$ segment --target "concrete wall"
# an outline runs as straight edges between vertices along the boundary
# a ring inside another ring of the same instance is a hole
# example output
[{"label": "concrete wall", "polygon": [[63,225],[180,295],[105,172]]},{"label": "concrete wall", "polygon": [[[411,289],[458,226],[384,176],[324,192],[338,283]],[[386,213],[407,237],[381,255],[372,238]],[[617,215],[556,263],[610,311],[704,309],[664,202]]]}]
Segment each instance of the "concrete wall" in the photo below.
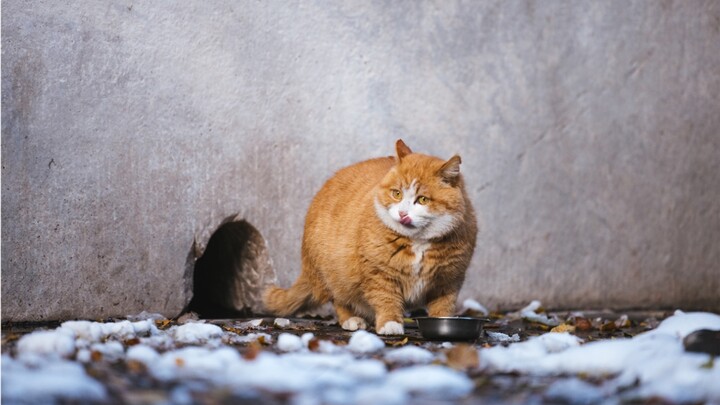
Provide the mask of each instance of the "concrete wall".
[{"label": "concrete wall", "polygon": [[26,320],[118,316],[149,310],[175,316],[190,300],[193,252],[199,253],[224,218],[238,214],[263,234],[280,284],[287,285],[298,275],[303,216],[315,191],[333,171],[358,160],[391,154],[394,140],[400,136],[415,150],[446,157],[458,152],[481,225],[478,245],[462,298],[473,297],[490,307],[509,308],[540,298],[547,307],[641,307],[720,308],[720,3],[712,1],[495,2],[381,2],[129,1],[2,1],[2,320]]}]

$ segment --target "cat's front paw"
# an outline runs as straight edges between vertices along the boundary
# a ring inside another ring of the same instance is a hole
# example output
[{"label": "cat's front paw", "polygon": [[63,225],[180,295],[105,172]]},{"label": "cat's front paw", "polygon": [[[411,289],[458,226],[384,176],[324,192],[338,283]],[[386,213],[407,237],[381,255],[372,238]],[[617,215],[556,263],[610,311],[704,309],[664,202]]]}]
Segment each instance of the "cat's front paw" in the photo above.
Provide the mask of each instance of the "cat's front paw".
[{"label": "cat's front paw", "polygon": [[342,323],[341,327],[346,330],[355,331],[359,329],[363,329],[363,330],[367,329],[367,324],[364,319],[359,317],[353,316],[348,319]]},{"label": "cat's front paw", "polygon": [[394,321],[388,321],[379,329],[377,333],[383,335],[400,335],[404,334],[404,328],[402,324]]}]

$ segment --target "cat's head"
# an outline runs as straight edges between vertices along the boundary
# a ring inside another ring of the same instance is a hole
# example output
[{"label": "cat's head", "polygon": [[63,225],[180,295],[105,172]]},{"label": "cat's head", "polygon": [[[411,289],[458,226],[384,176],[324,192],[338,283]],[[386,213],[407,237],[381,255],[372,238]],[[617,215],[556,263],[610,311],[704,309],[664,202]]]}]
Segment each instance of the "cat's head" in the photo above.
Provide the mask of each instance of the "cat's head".
[{"label": "cat's head", "polygon": [[401,139],[396,142],[397,163],[385,176],[376,190],[375,207],[377,214],[384,224],[399,234],[414,239],[430,240],[441,237],[453,231],[463,219],[466,207],[463,192],[463,184],[460,168],[461,158],[456,155],[446,161],[435,157],[414,153],[410,149]]}]

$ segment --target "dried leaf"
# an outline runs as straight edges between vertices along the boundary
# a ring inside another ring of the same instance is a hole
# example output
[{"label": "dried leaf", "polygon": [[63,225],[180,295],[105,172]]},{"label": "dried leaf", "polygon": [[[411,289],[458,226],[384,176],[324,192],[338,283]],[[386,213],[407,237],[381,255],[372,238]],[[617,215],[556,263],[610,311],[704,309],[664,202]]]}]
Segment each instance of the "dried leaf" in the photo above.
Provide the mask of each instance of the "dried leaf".
[{"label": "dried leaf", "polygon": [[475,347],[468,344],[459,344],[446,351],[447,365],[451,368],[464,371],[470,369],[479,367],[479,357],[477,349]]},{"label": "dried leaf", "polygon": [[93,350],[92,352],[91,350],[91,360],[94,362],[98,362],[102,361],[103,357],[103,355],[101,352]]},{"label": "dried leaf", "polygon": [[157,328],[162,330],[167,329],[170,325],[171,321],[167,319],[163,319],[165,320],[159,320],[155,321],[156,326]]},{"label": "dried leaf", "polygon": [[550,326],[545,324],[532,321],[528,321],[528,328],[530,328],[543,331],[548,331],[551,329]]},{"label": "dried leaf", "polygon": [[586,318],[582,317],[576,317],[574,320],[576,329],[580,331],[589,331],[593,329],[591,322]]},{"label": "dried leaf", "polygon": [[259,354],[262,350],[261,344],[256,340],[256,341],[251,342],[248,346],[247,350],[242,354],[242,357],[246,360],[254,360]]},{"label": "dried leaf", "polygon": [[317,338],[312,338],[308,343],[308,349],[312,352],[317,352],[319,349],[320,344],[320,340]]},{"label": "dried leaf", "polygon": [[138,374],[143,373],[147,371],[147,366],[143,363],[139,361],[130,359],[126,363],[126,365],[129,372]]},{"label": "dried leaf", "polygon": [[123,342],[125,346],[134,346],[140,343],[140,339],[135,337],[135,338],[128,339]]},{"label": "dried leaf", "polygon": [[611,332],[616,330],[617,328],[615,322],[611,321],[607,321],[600,326],[600,331],[605,332]]},{"label": "dried leaf", "polygon": [[566,332],[571,333],[575,332],[576,328],[577,327],[569,324],[562,323],[564,324],[562,324],[557,326],[551,329],[551,332],[556,332],[561,333]]},{"label": "dried leaf", "polygon": [[394,347],[398,347],[403,346],[407,344],[409,340],[407,336],[403,339],[398,341],[386,341],[386,345],[387,344]]},{"label": "dried leaf", "polygon": [[184,367],[185,366],[185,362],[181,357],[180,359],[179,357],[175,359],[175,362],[176,366],[180,367]]}]

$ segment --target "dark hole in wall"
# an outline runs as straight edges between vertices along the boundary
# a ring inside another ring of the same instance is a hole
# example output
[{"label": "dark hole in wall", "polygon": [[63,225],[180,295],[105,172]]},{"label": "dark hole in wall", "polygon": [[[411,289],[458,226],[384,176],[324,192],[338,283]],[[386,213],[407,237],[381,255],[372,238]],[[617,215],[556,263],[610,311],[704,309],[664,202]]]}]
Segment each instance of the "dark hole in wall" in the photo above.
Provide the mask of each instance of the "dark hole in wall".
[{"label": "dark hole in wall", "polygon": [[193,297],[188,306],[188,310],[195,312],[202,318],[225,318],[244,317],[261,312],[261,297],[262,291],[268,283],[274,282],[275,276],[268,256],[265,242],[261,234],[245,220],[230,220],[223,223],[212,235],[203,254],[195,263],[193,274]]}]

